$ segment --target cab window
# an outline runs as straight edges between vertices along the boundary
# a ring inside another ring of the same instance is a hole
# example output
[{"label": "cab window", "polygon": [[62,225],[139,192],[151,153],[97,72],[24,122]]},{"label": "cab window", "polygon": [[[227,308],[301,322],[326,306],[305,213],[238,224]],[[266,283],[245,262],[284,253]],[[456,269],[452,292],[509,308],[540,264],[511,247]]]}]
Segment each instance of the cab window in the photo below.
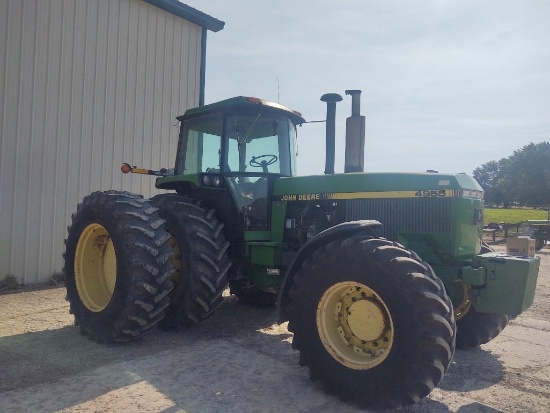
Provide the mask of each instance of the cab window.
[{"label": "cab window", "polygon": [[194,119],[186,120],[182,129],[183,138],[180,145],[176,167],[177,174],[186,174],[211,171],[216,170],[220,170],[220,164],[223,123],[223,119],[222,115],[212,115]]},{"label": "cab window", "polygon": [[294,126],[287,118],[274,116],[260,114],[250,115],[228,116],[226,130],[228,145],[227,167],[232,172],[274,173],[288,176],[291,175],[291,131],[294,131]]}]

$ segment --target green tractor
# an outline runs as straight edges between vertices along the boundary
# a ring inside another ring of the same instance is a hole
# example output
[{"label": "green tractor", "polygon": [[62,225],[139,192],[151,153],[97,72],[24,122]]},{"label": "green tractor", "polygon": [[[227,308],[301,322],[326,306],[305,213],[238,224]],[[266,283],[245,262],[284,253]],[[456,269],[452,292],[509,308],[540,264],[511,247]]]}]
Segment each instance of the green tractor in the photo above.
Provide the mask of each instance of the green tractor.
[{"label": "green tractor", "polygon": [[335,109],[342,96],[328,93],[320,99],[327,103],[326,175],[295,177],[297,126],[306,123],[301,114],[278,104],[255,98],[237,97],[189,110],[177,119],[182,122],[174,169],[146,170],[124,164],[121,171],[157,175],[156,187],[174,191],[147,199],[129,192],[96,192],[86,196],[71,219],[64,258],[68,301],[82,333],[99,342],[127,341],[147,333],[158,324],[163,328],[193,326],[210,316],[223,301],[222,294],[227,287],[242,303],[259,306],[277,305],[280,319],[294,333],[292,346],[300,352],[300,364],[309,368],[312,379],[322,381],[328,390],[359,405],[400,406],[419,402],[442,380],[457,347],[466,348],[486,343],[500,333],[509,320],[532,305],[538,272],[539,257],[514,257],[496,253],[482,243],[483,191],[476,181],[465,174],[415,173],[363,173],[365,119],[359,112],[360,91],[351,90],[352,116],[347,119],[345,173],[334,174]]}]

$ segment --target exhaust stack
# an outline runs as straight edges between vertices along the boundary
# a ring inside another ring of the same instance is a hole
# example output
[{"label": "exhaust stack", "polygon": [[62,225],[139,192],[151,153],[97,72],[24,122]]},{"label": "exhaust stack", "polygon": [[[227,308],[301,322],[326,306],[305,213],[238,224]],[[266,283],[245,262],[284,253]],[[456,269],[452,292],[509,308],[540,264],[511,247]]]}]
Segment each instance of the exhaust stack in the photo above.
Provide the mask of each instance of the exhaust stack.
[{"label": "exhaust stack", "polygon": [[364,160],[365,138],[365,116],[360,116],[360,102],[361,90],[346,90],[344,94],[352,96],[352,115],[346,119],[346,138],[345,161],[345,165],[344,172],[364,172]]},{"label": "exhaust stack", "polygon": [[342,96],[336,93],[329,93],[323,95],[320,100],[327,103],[326,128],[326,155],[325,174],[334,174],[335,156],[335,125],[336,103],[342,101]]}]

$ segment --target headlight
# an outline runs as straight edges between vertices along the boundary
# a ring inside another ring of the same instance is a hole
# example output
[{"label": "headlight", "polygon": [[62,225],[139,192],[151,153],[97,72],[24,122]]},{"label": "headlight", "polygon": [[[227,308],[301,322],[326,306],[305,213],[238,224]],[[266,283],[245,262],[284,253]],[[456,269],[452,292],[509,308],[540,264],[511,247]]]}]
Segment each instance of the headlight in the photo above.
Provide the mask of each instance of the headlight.
[{"label": "headlight", "polygon": [[462,192],[462,198],[475,199],[483,199],[484,197],[484,193],[483,191],[475,190],[463,189]]},{"label": "headlight", "polygon": [[223,180],[221,176],[220,175],[208,174],[202,174],[200,178],[201,183],[203,187],[209,187],[222,188],[223,186]]}]

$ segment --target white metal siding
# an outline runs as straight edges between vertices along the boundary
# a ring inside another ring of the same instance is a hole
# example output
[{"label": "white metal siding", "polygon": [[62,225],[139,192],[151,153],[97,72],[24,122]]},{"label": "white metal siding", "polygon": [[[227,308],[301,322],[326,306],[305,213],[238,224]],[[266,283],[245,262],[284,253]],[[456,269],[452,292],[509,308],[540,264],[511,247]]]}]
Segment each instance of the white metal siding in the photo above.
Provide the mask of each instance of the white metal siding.
[{"label": "white metal siding", "polygon": [[24,284],[47,280],[62,269],[62,256],[69,217],[84,196],[94,190],[116,189],[133,191],[149,196],[155,192],[153,177],[120,174],[122,161],[149,168],[170,167],[174,163],[177,140],[176,116],[199,103],[201,44],[202,28],[140,0],[0,0],[0,280],[12,273]]}]

